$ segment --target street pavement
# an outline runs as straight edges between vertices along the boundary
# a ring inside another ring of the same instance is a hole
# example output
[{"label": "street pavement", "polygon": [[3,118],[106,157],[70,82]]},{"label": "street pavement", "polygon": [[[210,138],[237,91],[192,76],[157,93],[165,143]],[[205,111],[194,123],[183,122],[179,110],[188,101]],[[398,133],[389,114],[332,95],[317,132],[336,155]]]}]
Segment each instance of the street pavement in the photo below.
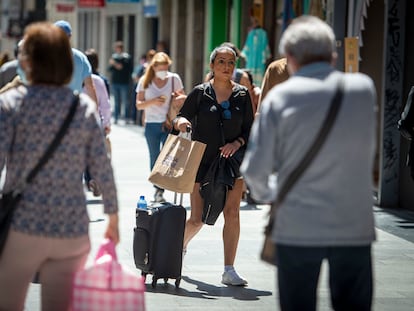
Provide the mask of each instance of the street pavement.
[{"label": "street pavement", "polygon": [[[246,278],[249,283],[247,287],[229,287],[221,284],[221,275],[223,271],[223,256],[222,233],[223,219],[221,215],[215,226],[205,226],[191,242],[183,261],[182,281],[179,290],[175,288],[173,279],[166,284],[160,279],[155,290],[151,286],[151,276],[147,277],[145,298],[148,311],[173,310],[279,310],[276,286],[276,269],[260,261],[258,256],[263,237],[263,228],[266,221],[267,205],[249,205],[242,201],[241,210],[241,234],[235,266],[240,275]],[[373,310],[383,311],[403,311],[414,310],[414,243],[407,236],[414,237],[414,218],[406,218],[404,213],[391,214],[385,210],[374,207],[375,215],[381,225],[377,229],[377,240],[373,247],[375,290]],[[121,241],[117,247],[118,259],[123,265],[140,274],[134,265],[132,246],[136,203],[140,195],[145,195],[148,201],[153,197],[153,186],[147,180],[149,173],[149,160],[147,148],[142,128],[134,125],[113,125],[110,137],[112,144],[112,159],[118,191]],[[91,264],[103,237],[106,221],[106,217],[102,210],[101,198],[87,193],[88,209],[90,216],[90,234],[92,247],[87,265]],[[327,284],[327,265],[323,264],[318,293],[318,310],[331,310],[329,302],[329,292]],[[29,289],[25,310],[40,310],[40,285],[32,284]],[[184,194],[184,205],[189,213],[189,194]],[[173,201],[173,193],[167,191],[165,196],[168,201]],[[390,229],[399,227],[399,231]],[[403,230],[405,234],[397,234]]]}]

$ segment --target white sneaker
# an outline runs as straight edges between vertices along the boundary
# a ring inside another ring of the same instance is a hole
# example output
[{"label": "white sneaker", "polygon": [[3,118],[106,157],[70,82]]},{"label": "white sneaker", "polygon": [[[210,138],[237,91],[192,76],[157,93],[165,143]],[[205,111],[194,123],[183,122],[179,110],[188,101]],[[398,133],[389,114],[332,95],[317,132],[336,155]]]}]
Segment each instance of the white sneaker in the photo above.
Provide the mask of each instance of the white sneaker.
[{"label": "white sneaker", "polygon": [[222,276],[222,283],[226,285],[239,286],[243,286],[247,285],[248,282],[239,276],[235,270],[228,270],[230,271],[225,271]]}]

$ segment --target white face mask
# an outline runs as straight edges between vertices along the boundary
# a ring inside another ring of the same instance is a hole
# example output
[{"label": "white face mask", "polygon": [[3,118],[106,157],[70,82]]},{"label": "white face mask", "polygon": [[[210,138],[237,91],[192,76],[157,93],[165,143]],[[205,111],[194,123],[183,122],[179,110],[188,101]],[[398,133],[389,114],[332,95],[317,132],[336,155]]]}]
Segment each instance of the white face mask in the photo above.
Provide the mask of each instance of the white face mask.
[{"label": "white face mask", "polygon": [[168,77],[167,76],[168,71],[164,70],[160,71],[156,71],[155,73],[156,77],[162,80],[164,80]]}]

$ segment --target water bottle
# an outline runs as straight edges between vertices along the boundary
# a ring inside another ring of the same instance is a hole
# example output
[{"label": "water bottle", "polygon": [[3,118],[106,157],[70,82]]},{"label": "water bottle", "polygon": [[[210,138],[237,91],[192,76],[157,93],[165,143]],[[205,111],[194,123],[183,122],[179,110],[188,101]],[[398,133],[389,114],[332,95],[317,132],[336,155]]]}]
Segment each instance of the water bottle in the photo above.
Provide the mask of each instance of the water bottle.
[{"label": "water bottle", "polygon": [[141,195],[137,203],[137,209],[142,210],[147,210],[147,203],[145,199],[145,196]]}]

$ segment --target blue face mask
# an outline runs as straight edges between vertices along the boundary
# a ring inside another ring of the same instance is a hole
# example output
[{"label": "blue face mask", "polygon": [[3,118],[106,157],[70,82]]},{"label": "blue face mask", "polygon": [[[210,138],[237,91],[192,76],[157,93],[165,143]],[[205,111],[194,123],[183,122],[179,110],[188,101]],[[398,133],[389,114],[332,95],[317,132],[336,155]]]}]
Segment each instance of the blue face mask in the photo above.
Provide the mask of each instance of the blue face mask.
[{"label": "blue face mask", "polygon": [[21,80],[24,84],[27,84],[27,80],[26,75],[20,64],[19,60],[18,63],[16,71],[19,76]]}]

